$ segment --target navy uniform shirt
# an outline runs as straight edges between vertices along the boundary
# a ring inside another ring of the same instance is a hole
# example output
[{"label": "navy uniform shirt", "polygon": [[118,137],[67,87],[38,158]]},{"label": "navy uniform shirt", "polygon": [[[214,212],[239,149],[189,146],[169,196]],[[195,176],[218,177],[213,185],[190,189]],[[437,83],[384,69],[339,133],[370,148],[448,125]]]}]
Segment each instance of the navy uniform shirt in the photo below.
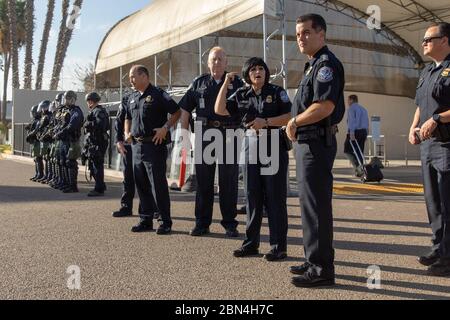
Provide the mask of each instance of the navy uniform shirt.
[{"label": "navy uniform shirt", "polygon": [[[188,89],[188,90],[180,102],[180,107],[184,110],[191,113],[195,110],[198,117],[206,118],[210,121],[235,121],[237,120],[229,117],[217,115],[214,110],[217,97],[225,79],[226,73],[225,73],[222,78],[221,82],[217,83],[211,74],[205,74],[195,79]],[[227,97],[231,96],[238,89],[243,86],[243,82],[236,76],[234,80],[230,85],[228,89]]]},{"label": "navy uniform shirt", "polygon": [[442,63],[438,66],[434,63],[429,64],[422,72],[417,88],[415,102],[420,109],[420,127],[436,113],[440,113],[450,109],[450,55],[448,55]]},{"label": "navy uniform shirt", "polygon": [[226,107],[230,115],[239,117],[239,121],[247,123],[252,121],[256,118],[263,118],[261,119],[277,117],[291,112],[292,105],[286,91],[281,87],[271,84],[267,84],[263,86],[260,95],[257,95],[251,87],[239,88],[232,96],[228,98]]},{"label": "navy uniform shirt", "polygon": [[115,138],[116,142],[124,142],[125,139],[124,134],[124,124],[126,119],[127,109],[129,99],[129,95],[122,97],[122,101],[119,107],[115,122]]},{"label": "navy uniform shirt", "polygon": [[126,109],[126,119],[131,121],[131,135],[134,137],[151,137],[155,134],[154,129],[162,128],[167,122],[168,118],[168,114],[175,114],[179,109],[179,107],[175,101],[163,90],[150,84],[142,95],[136,91],[132,93],[129,97]]},{"label": "navy uniform shirt", "polygon": [[[344,69],[342,64],[328,48],[329,47],[325,46],[317,52],[311,60],[306,63],[304,71],[304,77],[299,86],[298,91],[294,100],[294,114],[297,115],[302,113],[314,103],[330,100],[335,104],[335,108],[331,116],[331,124],[334,125],[339,123],[342,119],[345,113],[344,91],[345,81]],[[322,125],[326,125],[325,120]]]}]

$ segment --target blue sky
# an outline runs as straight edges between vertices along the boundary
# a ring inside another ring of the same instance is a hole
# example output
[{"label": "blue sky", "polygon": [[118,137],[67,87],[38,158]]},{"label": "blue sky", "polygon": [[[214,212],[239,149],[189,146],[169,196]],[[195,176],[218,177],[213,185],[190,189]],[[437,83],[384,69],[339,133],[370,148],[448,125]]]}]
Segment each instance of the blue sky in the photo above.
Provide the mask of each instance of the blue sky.
[{"label": "blue sky", "polygon": [[[80,83],[75,77],[73,71],[77,65],[84,67],[88,65],[90,62],[95,63],[95,58],[99,47],[105,35],[110,29],[115,24],[124,17],[142,8],[151,3],[151,0],[134,0],[130,1],[120,0],[84,0],[79,23],[74,31],[71,43],[67,53],[60,86],[61,90],[77,89],[81,87]],[[57,0],[51,34],[48,48],[44,73],[44,90],[48,89],[52,70],[55,51],[61,17],[61,8],[62,0]],[[33,59],[35,64],[37,63],[43,29],[47,8],[47,0],[35,0],[35,19],[36,27],[34,37]],[[22,87],[24,50],[21,51],[19,61],[21,70],[20,77]],[[36,71],[33,67],[33,87],[34,89],[35,75]],[[3,76],[1,76],[0,83],[3,89]],[[11,89],[9,89],[8,99],[11,99]]]}]

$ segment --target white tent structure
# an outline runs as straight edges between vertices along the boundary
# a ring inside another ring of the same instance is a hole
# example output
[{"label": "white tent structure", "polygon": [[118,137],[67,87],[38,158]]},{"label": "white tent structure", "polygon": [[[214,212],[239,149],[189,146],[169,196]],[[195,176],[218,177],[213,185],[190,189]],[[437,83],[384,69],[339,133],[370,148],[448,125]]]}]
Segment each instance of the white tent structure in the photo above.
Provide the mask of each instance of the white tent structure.
[{"label": "white tent structure", "polygon": [[[152,71],[152,83],[170,89],[188,86],[192,79],[207,71],[207,55],[210,48],[216,45],[224,47],[228,55],[229,71],[240,71],[244,61],[251,56],[264,57],[274,76],[274,82],[288,89],[296,89],[301,78],[306,60],[298,51],[295,34],[295,22],[297,17],[306,13],[318,13],[325,17],[329,28],[327,35],[330,48],[343,61],[346,72],[346,91],[373,94],[368,99],[381,106],[392,105],[392,109],[376,113],[386,119],[393,112],[397,112],[394,106],[409,107],[406,113],[411,114],[414,107],[412,103],[418,76],[425,60],[421,53],[421,42],[426,26],[433,21],[450,21],[450,2],[446,0],[379,0],[375,2],[370,0],[190,0],[153,0],[148,6],[120,21],[109,31],[99,49],[96,62],[96,83],[98,88],[107,89],[128,87],[127,73],[132,64],[144,64]],[[373,12],[369,10],[374,3],[380,7],[381,24],[379,29],[369,29],[367,23]],[[410,120],[405,118],[395,133],[396,138]]]}]

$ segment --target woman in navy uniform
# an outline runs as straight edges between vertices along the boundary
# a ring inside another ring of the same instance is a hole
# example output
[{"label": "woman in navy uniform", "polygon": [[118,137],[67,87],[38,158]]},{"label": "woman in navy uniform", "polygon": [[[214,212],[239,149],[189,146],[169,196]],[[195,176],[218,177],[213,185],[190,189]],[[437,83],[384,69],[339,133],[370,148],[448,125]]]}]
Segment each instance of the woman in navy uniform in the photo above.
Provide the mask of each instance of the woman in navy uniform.
[{"label": "woman in navy uniform", "polygon": [[[270,72],[265,62],[260,58],[253,57],[244,64],[242,73],[244,79],[250,87],[241,88],[227,100],[226,98],[229,85],[233,80],[236,73],[227,74],[226,78],[218,97],[215,108],[216,113],[220,115],[239,116],[246,128],[245,147],[245,170],[247,205],[247,215],[246,238],[241,248],[234,251],[234,257],[241,257],[259,254],[260,232],[263,214],[263,205],[267,207],[269,227],[271,251],[264,256],[266,260],[271,261],[281,260],[287,257],[287,238],[288,224],[286,200],[287,196],[287,186],[288,154],[286,146],[282,142],[281,137],[273,146],[270,137],[265,140],[261,139],[261,134],[280,134],[280,128],[286,125],[290,118],[292,106],[286,91],[278,86],[269,84]],[[269,175],[263,171],[264,165],[260,156],[255,158],[256,149],[249,146],[256,141],[261,149],[261,141],[267,141],[267,148],[272,157],[279,157],[279,169]],[[257,161],[250,161],[251,157]]]}]

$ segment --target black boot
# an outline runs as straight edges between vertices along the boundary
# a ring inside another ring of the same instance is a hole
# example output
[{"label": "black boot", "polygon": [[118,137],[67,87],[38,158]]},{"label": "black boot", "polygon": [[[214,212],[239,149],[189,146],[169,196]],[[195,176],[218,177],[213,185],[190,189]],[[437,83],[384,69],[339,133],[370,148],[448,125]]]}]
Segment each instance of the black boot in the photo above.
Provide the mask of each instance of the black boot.
[{"label": "black boot", "polygon": [[42,158],[38,159],[37,161],[38,175],[33,181],[37,182],[44,177],[44,166]]},{"label": "black boot", "polygon": [[30,181],[35,181],[35,180],[38,176],[38,166],[36,158],[34,161],[35,163],[35,174],[31,179],[30,177]]},{"label": "black boot", "polygon": [[77,183],[78,169],[76,168],[70,168],[69,170],[68,168],[69,184],[63,191],[65,193],[78,193]]},{"label": "black boot", "polygon": [[43,160],[43,165],[44,169],[43,172],[43,176],[42,178],[37,180],[37,182],[41,183],[45,183],[45,181],[47,181],[49,173],[48,161],[46,159],[44,162]]}]

